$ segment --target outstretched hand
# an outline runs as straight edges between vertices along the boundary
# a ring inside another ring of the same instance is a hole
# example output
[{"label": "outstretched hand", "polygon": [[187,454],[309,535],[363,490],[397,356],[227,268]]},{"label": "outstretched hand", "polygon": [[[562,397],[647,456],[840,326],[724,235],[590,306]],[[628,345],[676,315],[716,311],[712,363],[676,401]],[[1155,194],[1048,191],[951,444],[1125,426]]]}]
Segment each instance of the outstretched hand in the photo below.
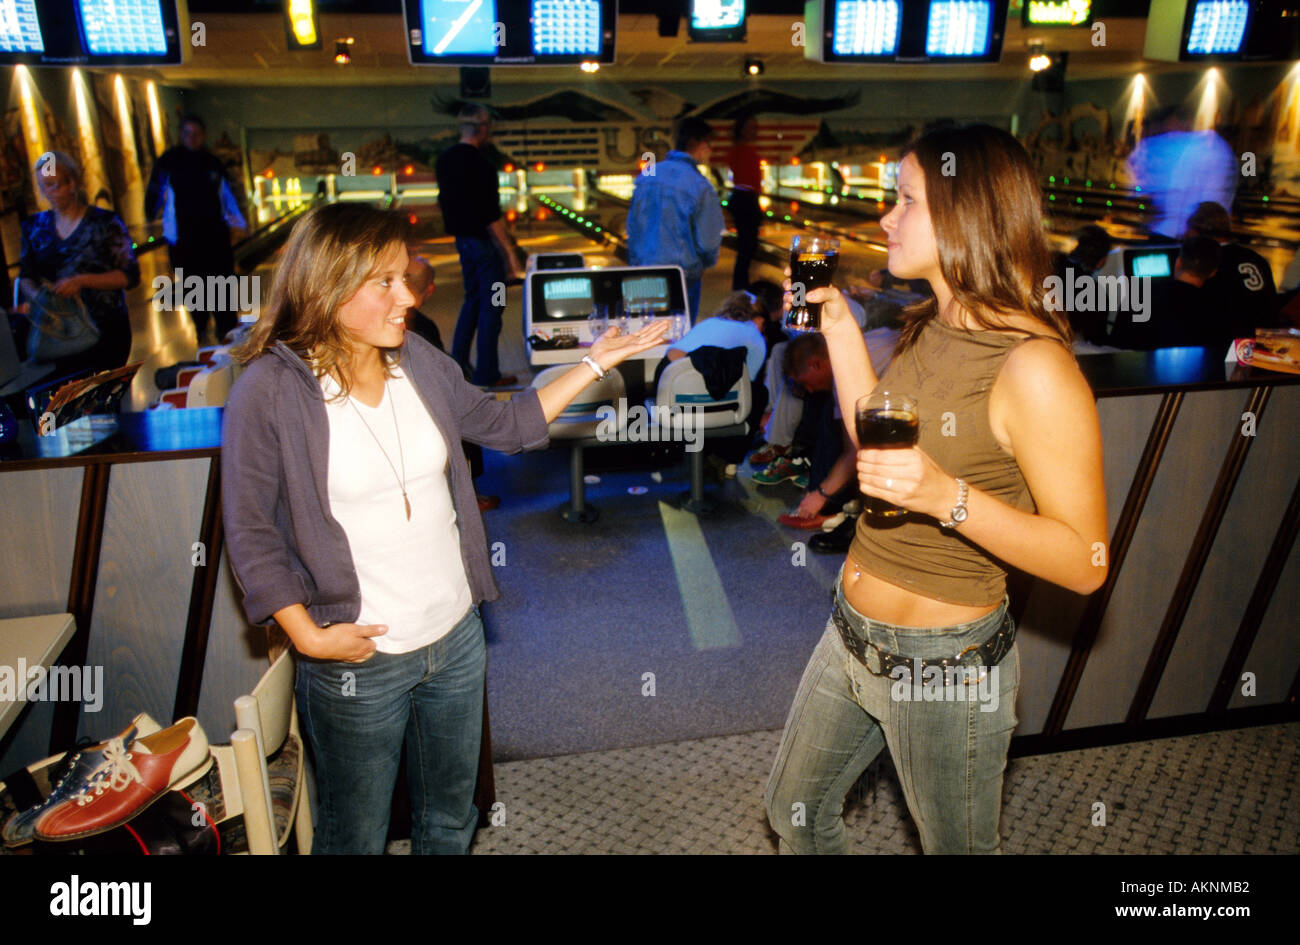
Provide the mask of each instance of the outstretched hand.
[{"label": "outstretched hand", "polygon": [[658,319],[630,334],[622,335],[618,326],[612,326],[593,343],[590,350],[590,355],[603,369],[608,370],[630,357],[634,356],[661,344],[670,327],[670,321],[666,319]]}]

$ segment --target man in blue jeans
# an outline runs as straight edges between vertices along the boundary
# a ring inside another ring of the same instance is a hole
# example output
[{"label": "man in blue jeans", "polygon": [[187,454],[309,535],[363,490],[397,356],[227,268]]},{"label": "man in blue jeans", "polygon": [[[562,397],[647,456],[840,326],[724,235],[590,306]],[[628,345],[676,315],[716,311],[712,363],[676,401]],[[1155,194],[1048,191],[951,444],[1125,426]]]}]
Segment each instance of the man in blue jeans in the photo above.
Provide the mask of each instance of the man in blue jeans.
[{"label": "man in blue jeans", "polygon": [[490,141],[493,129],[491,114],[481,105],[467,105],[458,116],[461,140],[439,156],[435,168],[439,191],[438,199],[446,231],[454,237],[461,264],[465,296],[453,336],[451,356],[469,372],[470,347],[478,331],[477,356],[471,379],[474,384],[487,387],[509,386],[516,382],[515,376],[500,374],[496,341],[501,331],[506,282],[523,280],[514,244],[501,217],[496,169],[480,150]]},{"label": "man in blue jeans", "polygon": [[702,273],[717,262],[724,223],[719,198],[713,186],[698,170],[697,165],[709,161],[711,128],[702,118],[686,117],[680,123],[675,134],[674,147],[660,163],[650,165],[638,176],[627,218],[628,259],[633,266],[678,265],[683,269],[686,281],[691,323],[695,322],[699,315]]}]

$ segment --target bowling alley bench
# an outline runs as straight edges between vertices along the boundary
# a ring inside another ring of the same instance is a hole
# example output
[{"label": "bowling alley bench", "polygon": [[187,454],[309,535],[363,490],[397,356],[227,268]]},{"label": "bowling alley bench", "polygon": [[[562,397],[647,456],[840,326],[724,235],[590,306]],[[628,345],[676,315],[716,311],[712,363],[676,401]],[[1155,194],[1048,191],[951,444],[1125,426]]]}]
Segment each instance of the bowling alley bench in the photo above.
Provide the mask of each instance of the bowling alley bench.
[{"label": "bowling alley bench", "polygon": [[[1109,520],[1108,577],[1101,590],[1085,598],[1021,574],[1011,582],[1022,663],[1017,754],[1294,718],[1300,686],[1300,639],[1293,616],[1300,611],[1300,557],[1293,553],[1300,514],[1300,377],[1225,366],[1218,353],[1195,348],[1082,356],[1079,361],[1098,398]],[[41,438],[22,420],[19,441],[0,446],[0,619],[70,612],[77,628],[56,663],[105,667],[103,711],[84,718],[76,702],[30,704],[0,744],[0,772],[71,745],[80,736],[118,732],[137,711],[165,720],[194,714],[211,733],[232,730],[231,702],[251,690],[267,667],[255,644],[265,634],[247,624],[224,555],[219,496],[221,407],[123,414],[109,427],[83,420]],[[585,434],[554,441],[584,451],[612,441]],[[730,417],[743,416],[743,394],[737,390]],[[578,411],[592,411],[596,400],[579,398]],[[595,419],[574,414],[574,425]]]}]

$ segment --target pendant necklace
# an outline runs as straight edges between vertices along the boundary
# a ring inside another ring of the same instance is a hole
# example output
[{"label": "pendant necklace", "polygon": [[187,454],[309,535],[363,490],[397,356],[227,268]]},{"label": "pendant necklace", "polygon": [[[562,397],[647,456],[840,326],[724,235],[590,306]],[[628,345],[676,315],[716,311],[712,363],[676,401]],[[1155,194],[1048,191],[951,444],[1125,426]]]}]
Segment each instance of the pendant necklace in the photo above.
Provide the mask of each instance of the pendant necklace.
[{"label": "pendant necklace", "polygon": [[397,436],[399,451],[399,460],[401,464],[401,473],[399,477],[397,469],[391,462],[390,457],[356,405],[350,395],[347,400],[353,407],[362,423],[375,441],[398,482],[401,490],[405,508],[406,519],[410,522],[411,514],[411,507],[405,485],[405,474],[404,457],[394,404],[388,389],[387,378],[384,386],[385,394],[389,400],[392,412],[395,432]]}]

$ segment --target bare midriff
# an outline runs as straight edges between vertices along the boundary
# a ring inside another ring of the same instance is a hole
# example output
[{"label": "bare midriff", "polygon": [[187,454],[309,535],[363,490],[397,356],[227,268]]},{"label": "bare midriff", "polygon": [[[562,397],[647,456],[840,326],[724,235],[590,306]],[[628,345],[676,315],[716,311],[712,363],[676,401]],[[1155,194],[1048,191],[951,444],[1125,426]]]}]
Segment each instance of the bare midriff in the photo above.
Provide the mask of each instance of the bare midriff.
[{"label": "bare midriff", "polygon": [[850,555],[842,568],[842,581],[845,597],[852,607],[866,617],[886,623],[909,627],[937,627],[952,626],[973,621],[997,609],[1001,602],[985,605],[972,606],[939,601],[895,585],[863,570]]}]

